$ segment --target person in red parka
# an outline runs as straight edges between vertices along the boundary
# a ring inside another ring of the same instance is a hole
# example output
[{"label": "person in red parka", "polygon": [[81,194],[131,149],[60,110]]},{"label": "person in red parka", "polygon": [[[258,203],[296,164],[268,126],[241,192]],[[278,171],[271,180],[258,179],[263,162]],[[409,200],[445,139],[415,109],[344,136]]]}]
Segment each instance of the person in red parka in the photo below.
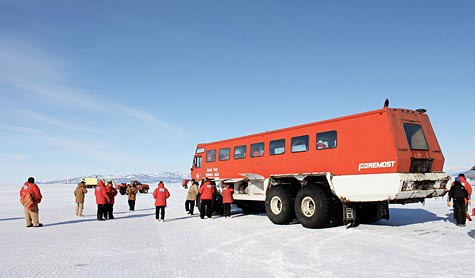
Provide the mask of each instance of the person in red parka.
[{"label": "person in red parka", "polygon": [[99,180],[98,184],[95,186],[95,190],[96,203],[98,207],[97,210],[97,220],[102,221],[106,220],[103,217],[105,210],[105,205],[109,202],[109,198],[106,191],[103,180]]},{"label": "person in red parka", "polygon": [[167,204],[166,199],[170,197],[170,194],[167,188],[165,188],[164,183],[160,181],[157,188],[155,189],[153,193],[153,197],[155,198],[155,204],[156,210],[155,217],[158,221],[162,221],[163,223],[165,216],[165,208]]},{"label": "person in red parka", "polygon": [[228,184],[225,184],[222,191],[224,214],[224,217],[227,218],[231,216],[230,212],[231,210],[231,204],[232,204],[234,200],[233,197],[234,188]]},{"label": "person in red parka", "polygon": [[471,205],[472,186],[470,184],[466,179],[464,174],[462,173],[458,175],[459,178],[461,183],[463,184],[468,193],[468,199],[465,199],[466,213],[466,217],[469,221],[473,221],[472,220],[469,213],[468,212],[468,206]]},{"label": "person in red parka", "polygon": [[205,213],[205,211],[208,218],[208,219],[212,219],[212,204],[213,196],[215,192],[215,188],[212,184],[210,180],[206,179],[205,179],[201,186],[199,190],[200,196],[200,203],[201,201],[200,210],[200,219],[204,219]]},{"label": "person in red parka", "polygon": [[104,215],[104,219],[114,219],[113,212],[113,208],[115,200],[115,196],[119,193],[117,191],[113,186],[112,181],[108,181],[105,187],[106,193],[109,199],[109,200],[105,206]]},{"label": "person in red parka", "polygon": [[20,191],[20,201],[24,207],[24,211],[25,217],[26,227],[41,227],[44,225],[41,223],[39,223],[39,211],[38,204],[42,201],[42,196],[41,192],[39,188],[35,183],[34,177],[29,177],[27,182],[25,182]]}]

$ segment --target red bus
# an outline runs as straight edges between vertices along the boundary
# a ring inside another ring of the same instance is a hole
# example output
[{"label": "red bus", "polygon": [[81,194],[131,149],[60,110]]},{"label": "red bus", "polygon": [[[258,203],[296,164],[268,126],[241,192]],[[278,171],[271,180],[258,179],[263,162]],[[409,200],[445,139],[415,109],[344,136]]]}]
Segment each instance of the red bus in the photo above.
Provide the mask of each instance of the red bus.
[{"label": "red bus", "polygon": [[428,117],[423,109],[415,110],[386,108],[343,117],[209,143],[197,144],[190,176],[197,181],[206,178],[214,180],[219,188],[224,184],[234,185],[234,202],[246,212],[250,212],[264,205],[267,215],[272,222],[278,224],[286,224],[296,220],[306,227],[317,228],[352,223],[368,222],[384,218],[389,219],[388,203],[401,203],[422,202],[426,198],[443,196],[446,192],[450,176],[443,172],[444,157]]}]

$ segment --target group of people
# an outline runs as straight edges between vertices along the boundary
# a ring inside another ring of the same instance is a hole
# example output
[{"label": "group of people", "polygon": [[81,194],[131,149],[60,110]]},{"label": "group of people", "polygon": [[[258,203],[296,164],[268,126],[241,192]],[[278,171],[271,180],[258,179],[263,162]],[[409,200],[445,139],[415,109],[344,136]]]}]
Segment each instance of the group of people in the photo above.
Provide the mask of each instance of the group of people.
[{"label": "group of people", "polygon": [[97,209],[97,221],[103,221],[107,219],[114,219],[113,213],[113,209],[115,201],[115,197],[118,192],[114,187],[112,181],[107,182],[106,185],[103,180],[99,180],[98,184],[95,186],[94,190],[96,199]]},{"label": "group of people", "polygon": [[[199,183],[193,180],[191,182],[192,184],[188,190],[187,199],[185,202],[185,209],[188,214],[193,215],[194,213],[194,209],[198,194],[200,195],[200,218],[204,220],[205,216],[209,219],[212,219],[214,196],[216,192],[216,188],[214,182],[208,179],[206,179],[202,182],[201,187],[198,187]],[[233,187],[228,184],[224,184],[222,191],[222,196],[223,214],[225,218],[231,217],[231,205],[234,201],[233,196],[234,191]]]},{"label": "group of people", "polygon": [[[465,178],[464,174],[459,174],[452,184],[449,192],[447,205],[451,208],[453,200],[454,216],[457,226],[465,226],[467,218],[470,222],[472,220],[468,211],[468,207],[471,203],[472,188]],[[193,215],[195,205],[198,195],[200,196],[200,219],[206,218],[212,219],[214,198],[216,191],[216,187],[213,181],[205,178],[200,187],[198,182],[192,180],[192,184],[188,190],[185,206],[186,213]],[[34,177],[29,177],[20,189],[20,201],[24,208],[25,220],[26,227],[41,227],[44,225],[39,222],[39,209],[38,205],[42,199],[40,188],[36,185]],[[118,192],[114,187],[111,180],[106,183],[102,180],[100,180],[94,189],[95,193],[97,208],[97,220],[102,221],[109,219],[114,219],[113,213],[114,199]],[[161,180],[152,195],[155,200],[155,219],[163,222],[165,219],[165,210],[170,193]],[[83,217],[84,202],[85,196],[88,192],[85,186],[85,182],[81,180],[74,192],[76,199],[76,216]],[[225,218],[230,217],[231,205],[233,202],[233,194],[234,190],[232,186],[224,184],[222,191],[222,197],[223,213]],[[136,197],[138,190],[136,186],[129,185],[126,191],[128,198],[129,210],[134,212]]]},{"label": "group of people", "polygon": [[[109,181],[105,186],[103,180],[100,180],[94,190],[96,199],[97,209],[97,220],[102,221],[109,219],[114,219],[113,212],[114,199],[118,192],[113,186],[112,181]],[[165,188],[164,184],[161,180],[153,193],[153,197],[155,198],[156,214],[156,219],[160,221],[164,221],[165,215],[166,199],[170,197],[169,191]],[[78,207],[77,214],[78,216],[82,216],[82,212],[84,199],[84,194],[88,192],[84,187],[84,182],[80,182],[75,191],[77,206]],[[127,185],[126,192],[128,196],[128,203],[130,212],[135,210],[136,195],[140,192],[135,184]]]}]

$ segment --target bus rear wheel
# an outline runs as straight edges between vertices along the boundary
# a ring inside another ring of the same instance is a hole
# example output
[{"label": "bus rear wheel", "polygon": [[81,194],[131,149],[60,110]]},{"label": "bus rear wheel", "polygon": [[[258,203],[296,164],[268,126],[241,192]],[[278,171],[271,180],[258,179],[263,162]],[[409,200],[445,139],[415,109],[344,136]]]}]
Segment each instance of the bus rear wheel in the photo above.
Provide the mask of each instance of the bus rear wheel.
[{"label": "bus rear wheel", "polygon": [[281,225],[290,223],[294,218],[294,213],[291,193],[289,189],[285,187],[281,186],[276,186],[270,188],[266,195],[265,207],[266,213],[269,219],[275,224]]},{"label": "bus rear wheel", "polygon": [[319,228],[328,227],[330,224],[330,200],[327,194],[324,189],[318,186],[314,185],[310,185],[303,187],[298,191],[295,202],[295,212],[297,220],[305,227],[310,228]]}]

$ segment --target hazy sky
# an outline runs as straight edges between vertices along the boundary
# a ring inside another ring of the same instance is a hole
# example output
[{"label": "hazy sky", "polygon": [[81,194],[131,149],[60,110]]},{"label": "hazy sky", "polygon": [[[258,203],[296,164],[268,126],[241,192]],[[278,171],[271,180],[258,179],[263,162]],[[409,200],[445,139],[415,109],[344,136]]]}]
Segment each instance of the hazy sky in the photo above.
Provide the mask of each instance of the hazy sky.
[{"label": "hazy sky", "polygon": [[379,1],[98,1],[54,1],[0,0],[0,152],[1,182],[22,182],[30,175],[40,180],[95,174],[151,173],[168,170],[189,171],[196,143],[207,142],[377,109],[389,98],[393,107],[427,109],[446,159],[446,170],[467,168],[475,165],[474,127],[475,81],[475,1]]}]

